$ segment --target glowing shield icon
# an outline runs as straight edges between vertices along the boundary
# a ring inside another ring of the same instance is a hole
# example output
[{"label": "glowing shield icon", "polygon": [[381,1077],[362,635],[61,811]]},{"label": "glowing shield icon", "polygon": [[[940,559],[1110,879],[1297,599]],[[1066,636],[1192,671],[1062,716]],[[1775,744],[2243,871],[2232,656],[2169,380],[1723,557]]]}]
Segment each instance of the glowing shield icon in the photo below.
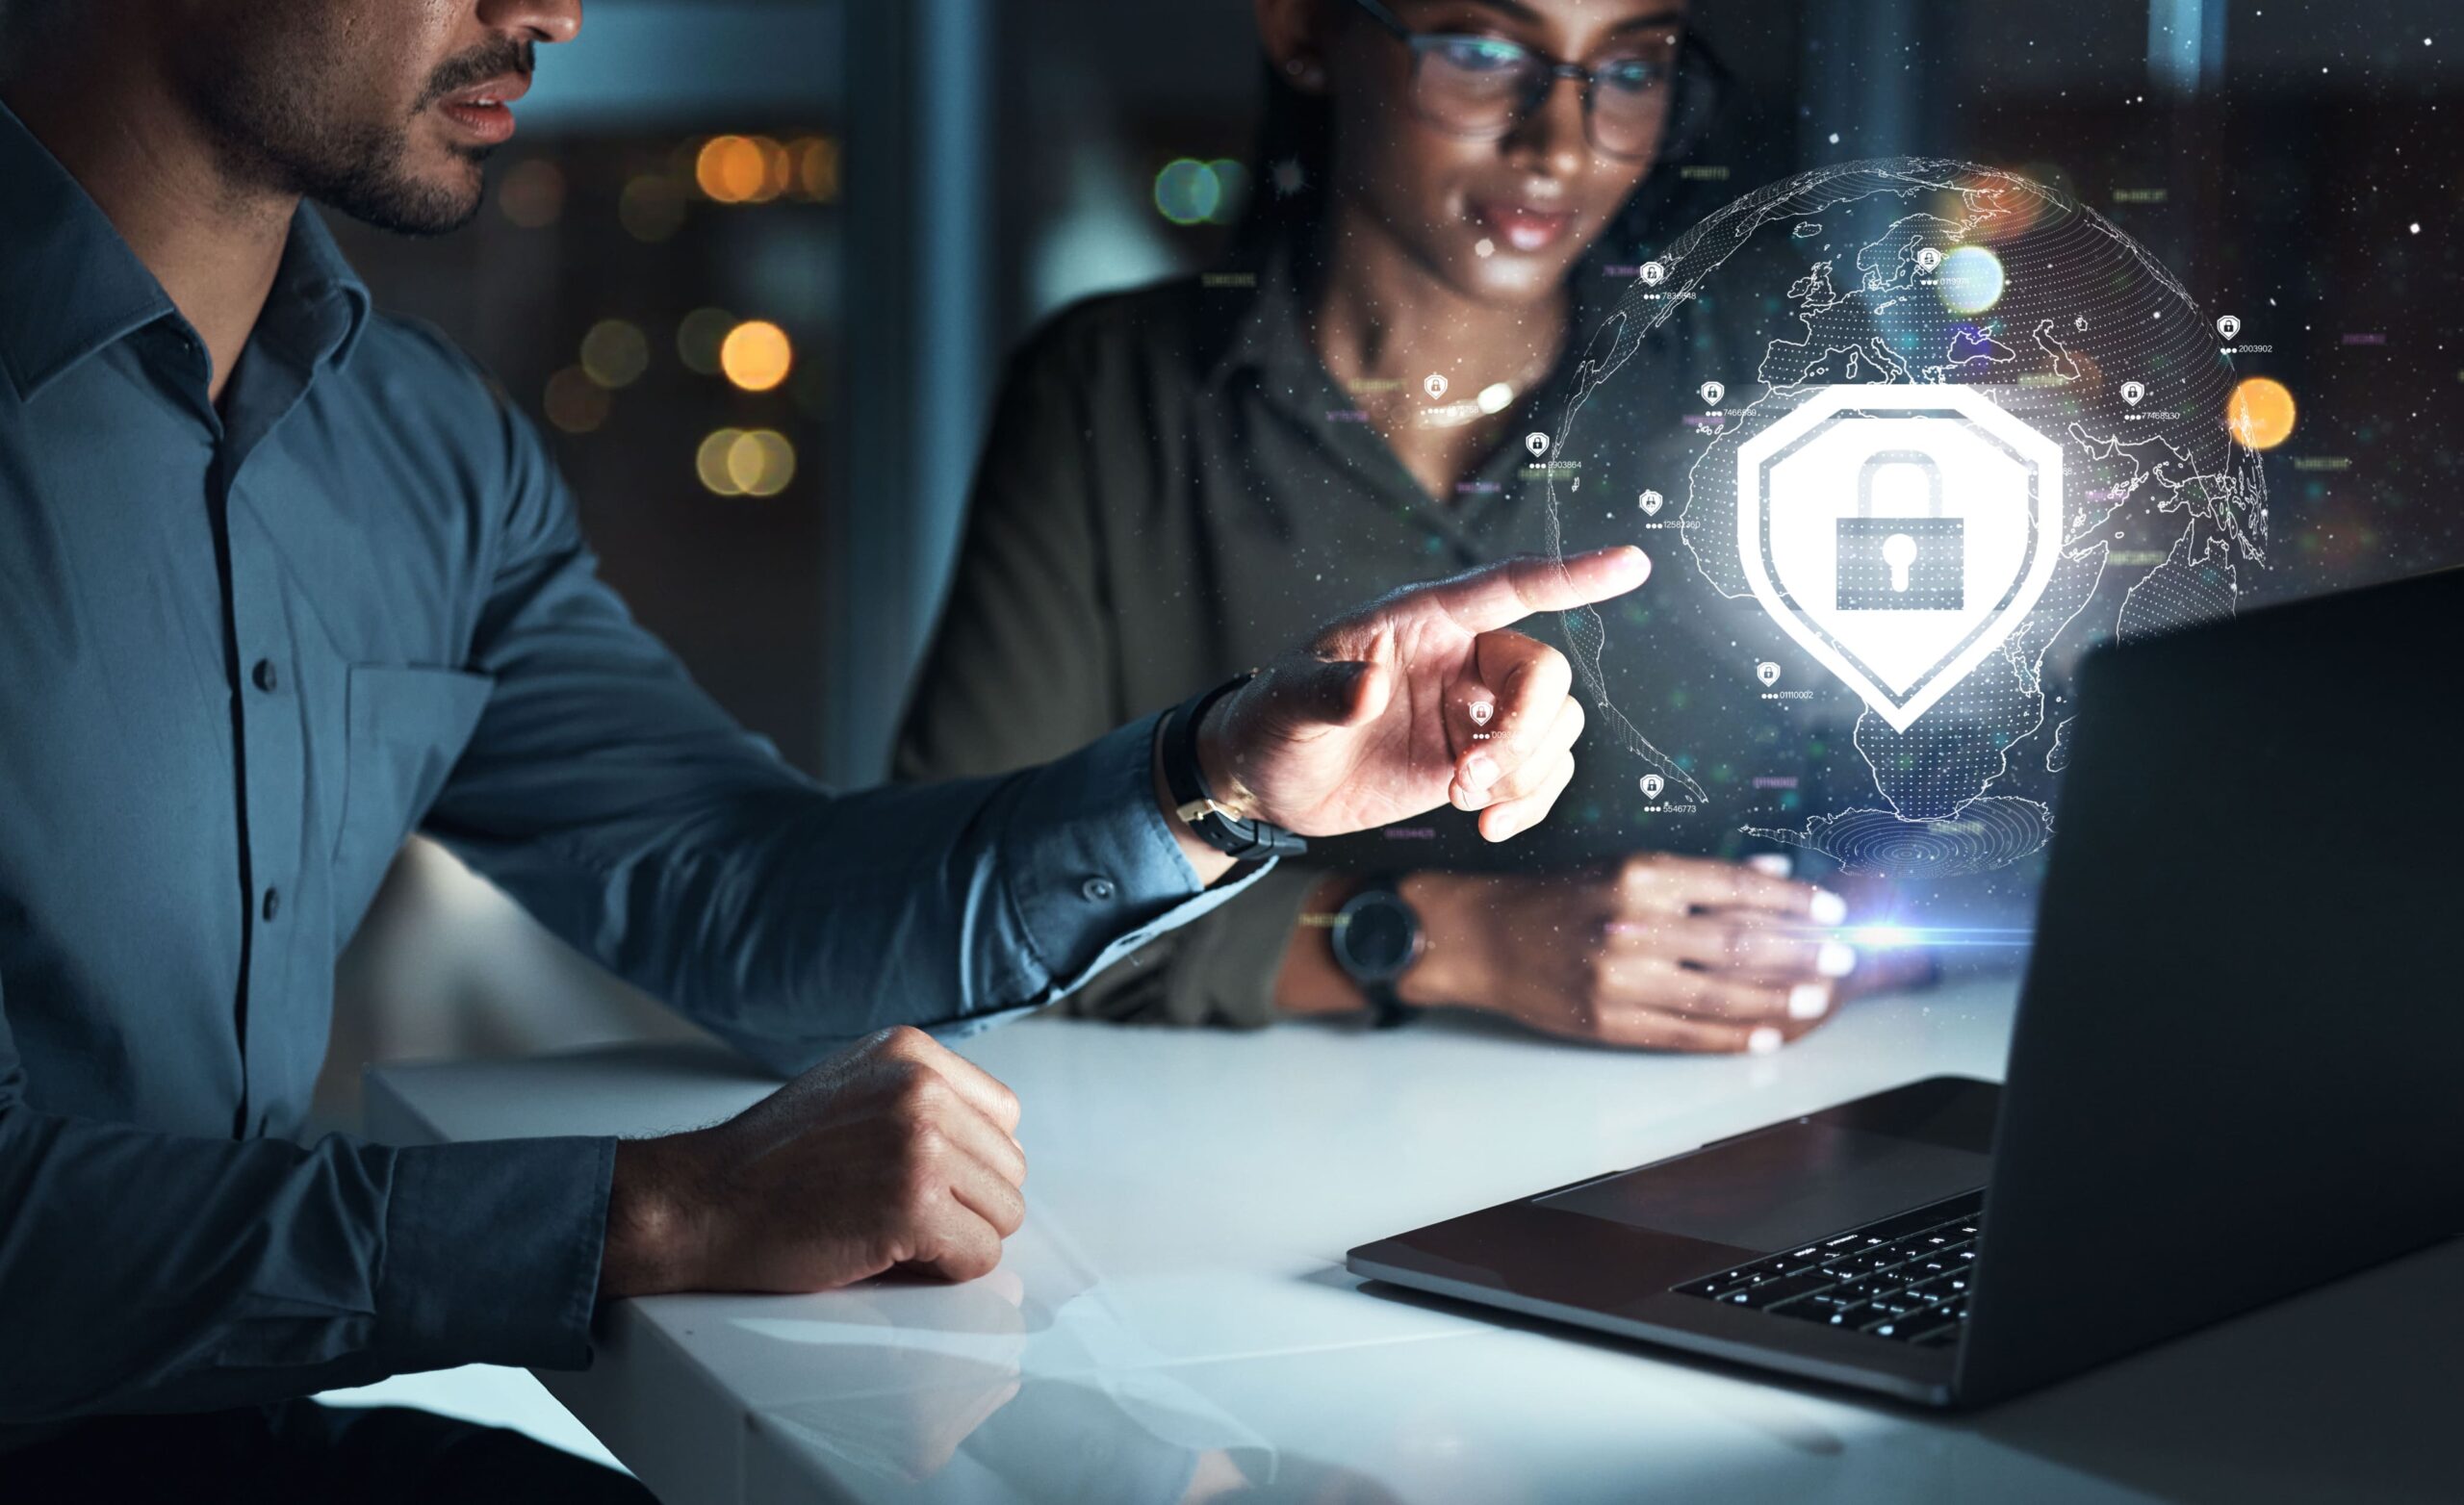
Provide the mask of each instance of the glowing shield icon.
[{"label": "glowing shield icon", "polygon": [[1645,490],[1639,495],[1638,505],[1646,516],[1656,516],[1664,504],[1664,498],[1660,493],[1656,490]]},{"label": "glowing shield icon", "polygon": [[2062,446],[2001,409],[1978,388],[1882,383],[1823,387],[1737,447],[1737,518],[1740,563],[1755,597],[1784,630],[1895,728],[1905,731],[2002,643],[2040,599],[2057,566],[2064,508]]},{"label": "glowing shield icon", "polygon": [[1639,781],[1641,791],[1646,799],[1657,801],[1665,790],[1665,778],[1656,773],[1642,776]]},{"label": "glowing shield icon", "polygon": [[1703,383],[1698,394],[1707,408],[1716,409],[1726,395],[1726,388],[1721,382],[1713,380]]}]

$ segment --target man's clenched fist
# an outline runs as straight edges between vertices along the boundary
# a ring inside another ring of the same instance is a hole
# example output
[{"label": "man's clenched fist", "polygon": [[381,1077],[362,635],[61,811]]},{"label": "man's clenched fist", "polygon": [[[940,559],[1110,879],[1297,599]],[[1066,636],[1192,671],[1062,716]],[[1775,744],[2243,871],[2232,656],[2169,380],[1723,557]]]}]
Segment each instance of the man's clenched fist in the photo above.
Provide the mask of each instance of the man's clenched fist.
[{"label": "man's clenched fist", "polygon": [[970,1280],[996,1267],[1003,1239],[1021,1226],[1025,1160],[1016,1138],[1018,1101],[1007,1087],[917,1030],[900,1027],[875,1035],[814,1067],[732,1120],[701,1131],[624,1143],[618,1148],[600,1292],[608,1298],[680,1290],[806,1292],[839,1287],[894,1269],[909,1268],[952,1280]]}]

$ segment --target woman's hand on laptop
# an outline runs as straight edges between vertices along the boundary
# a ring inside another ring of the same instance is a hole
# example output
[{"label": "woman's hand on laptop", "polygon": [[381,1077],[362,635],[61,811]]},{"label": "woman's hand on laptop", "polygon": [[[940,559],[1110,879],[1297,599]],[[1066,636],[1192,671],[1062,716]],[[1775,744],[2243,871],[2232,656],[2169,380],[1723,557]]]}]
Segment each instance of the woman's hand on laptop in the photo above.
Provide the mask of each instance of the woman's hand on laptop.
[{"label": "woman's hand on laptop", "polygon": [[1843,900],[1826,890],[1726,861],[1642,853],[1605,871],[1551,875],[1415,874],[1403,881],[1403,896],[1421,912],[1428,948],[1399,984],[1406,1002],[1467,1007],[1501,1013],[1547,1034],[1619,1046],[1699,1052],[1767,1052],[1822,1023],[1860,959],[1853,948],[1822,932],[1847,916]]}]

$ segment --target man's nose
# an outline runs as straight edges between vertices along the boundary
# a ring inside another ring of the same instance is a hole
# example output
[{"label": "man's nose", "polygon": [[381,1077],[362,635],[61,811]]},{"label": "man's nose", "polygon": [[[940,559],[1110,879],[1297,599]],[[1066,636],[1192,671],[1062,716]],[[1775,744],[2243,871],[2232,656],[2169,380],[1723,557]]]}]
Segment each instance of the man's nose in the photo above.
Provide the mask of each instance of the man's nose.
[{"label": "man's nose", "polygon": [[479,0],[479,19],[493,30],[526,34],[532,40],[554,43],[572,40],[579,32],[582,16],[581,0]]}]

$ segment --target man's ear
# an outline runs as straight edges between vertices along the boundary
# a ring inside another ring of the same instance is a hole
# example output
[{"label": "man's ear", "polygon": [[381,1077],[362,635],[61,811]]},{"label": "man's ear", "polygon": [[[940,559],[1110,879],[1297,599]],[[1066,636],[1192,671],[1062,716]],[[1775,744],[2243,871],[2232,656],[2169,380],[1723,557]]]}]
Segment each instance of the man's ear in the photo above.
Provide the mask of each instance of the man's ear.
[{"label": "man's ear", "polygon": [[1262,43],[1270,63],[1281,79],[1300,92],[1318,95],[1325,90],[1327,78],[1325,53],[1333,24],[1327,0],[1253,0]]}]

